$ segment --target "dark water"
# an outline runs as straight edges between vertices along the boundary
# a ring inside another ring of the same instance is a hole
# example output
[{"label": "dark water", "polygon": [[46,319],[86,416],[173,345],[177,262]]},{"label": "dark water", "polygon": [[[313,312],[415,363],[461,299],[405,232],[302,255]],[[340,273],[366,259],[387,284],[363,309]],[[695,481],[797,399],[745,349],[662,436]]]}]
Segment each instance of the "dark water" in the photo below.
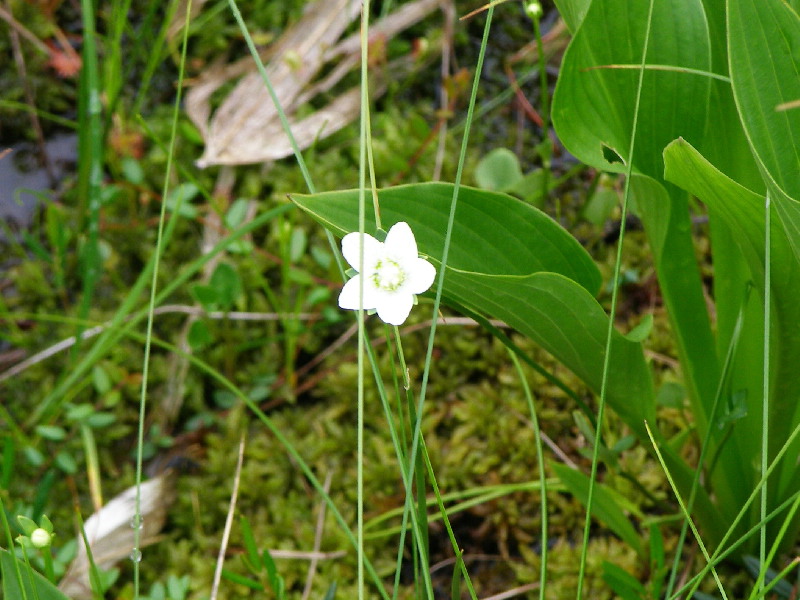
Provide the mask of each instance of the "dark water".
[{"label": "dark water", "polygon": [[[30,225],[34,214],[41,201],[35,192],[51,196],[50,190],[57,185],[59,180],[73,170],[77,155],[77,134],[67,134],[53,137],[46,144],[46,151],[52,166],[53,179],[42,165],[32,144],[25,143],[14,146],[11,152],[0,159],[0,219],[12,230],[24,229]],[[0,226],[0,241],[5,239],[5,228]]]}]

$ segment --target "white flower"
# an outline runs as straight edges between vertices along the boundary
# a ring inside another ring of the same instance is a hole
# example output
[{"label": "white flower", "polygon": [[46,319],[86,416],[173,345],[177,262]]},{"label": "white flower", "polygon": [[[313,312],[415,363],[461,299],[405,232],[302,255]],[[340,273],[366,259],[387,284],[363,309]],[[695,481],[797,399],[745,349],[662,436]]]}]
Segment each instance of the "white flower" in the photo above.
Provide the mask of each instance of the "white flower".
[{"label": "white flower", "polygon": [[[413,233],[406,222],[398,222],[388,230],[385,242],[380,242],[369,234],[363,234],[363,270],[346,282],[339,296],[339,307],[346,309],[376,310],[383,322],[399,326],[406,320],[415,301],[415,295],[425,292],[432,285],[437,271],[430,262],[419,257]],[[360,265],[361,237],[358,232],[346,234],[342,240],[342,255],[354,269],[358,270]],[[363,275],[363,306],[360,302],[360,283]]]}]

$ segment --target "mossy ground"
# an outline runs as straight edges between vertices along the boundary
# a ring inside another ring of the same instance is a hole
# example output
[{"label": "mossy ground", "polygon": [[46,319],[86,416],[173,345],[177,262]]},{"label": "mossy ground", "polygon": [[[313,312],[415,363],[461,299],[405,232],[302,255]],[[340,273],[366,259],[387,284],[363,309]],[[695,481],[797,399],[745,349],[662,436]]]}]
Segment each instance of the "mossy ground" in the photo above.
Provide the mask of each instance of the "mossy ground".
[{"label": "mossy ground", "polygon": [[[252,252],[225,255],[244,283],[232,309],[256,312],[313,312],[314,321],[288,320],[258,324],[230,320],[205,322],[214,341],[194,354],[252,395],[322,481],[330,476],[330,495],[348,523],[355,523],[356,365],[354,336],[307,374],[296,372],[346,332],[352,321],[334,308],[339,278],[324,236],[317,225],[295,210],[252,235]],[[144,551],[143,588],[172,575],[190,575],[191,599],[207,596],[228,506],[239,439],[247,437],[237,511],[251,522],[258,544],[267,549],[312,551],[321,502],[285,449],[263,425],[202,369],[191,368],[185,378],[180,412],[147,439],[147,457],[180,449],[182,440],[199,441],[201,449],[193,469],[177,478],[177,499],[170,512],[162,541]],[[537,481],[539,474],[527,407],[518,376],[503,345],[476,326],[447,324],[438,327],[422,432],[443,494],[496,485]],[[131,134],[136,143],[120,146],[123,156],[108,154],[106,187],[115,191],[103,214],[104,276],[94,296],[90,318],[101,323],[112,317],[152,252],[166,155],[130,122],[116,132]],[[452,515],[451,520],[480,597],[539,580],[541,501],[537,491],[518,491]],[[73,238],[68,255],[50,261],[23,245],[11,245],[4,260],[5,310],[12,315],[4,341],[30,355],[74,334],[74,324],[60,319],[75,315],[81,277]],[[96,432],[103,489],[107,499],[131,485],[142,365],[142,338],[122,339],[60,403],[88,403],[114,419]],[[77,427],[59,412],[46,424],[63,428],[64,438],[49,440],[25,428],[16,436],[17,467],[5,497],[8,509],[26,511],[40,492],[62,540],[71,538],[73,499],[89,514],[85,450]],[[434,90],[421,94],[436,76],[435,68],[407,86],[392,87],[373,115],[375,163],[380,184],[427,179],[436,148],[429,138],[437,117]],[[397,518],[371,527],[384,513],[403,505],[403,489],[385,417],[374,389],[367,385],[365,480],[367,552],[379,574],[389,579],[395,566]],[[650,311],[656,319],[648,344],[659,383],[681,379],[643,234],[633,230],[626,239],[625,267],[632,274],[622,293],[619,327],[628,330]],[[584,507],[564,491],[549,492],[549,599],[574,597]],[[637,444],[619,454],[619,471],[601,468],[600,478],[653,519],[678,512],[663,473],[646,448]],[[563,391],[526,366],[542,428],[562,455],[547,450],[547,461],[570,460],[588,471],[588,444],[573,418],[579,407]],[[1,385],[9,434],[70,369],[77,357],[67,350],[33,366]],[[358,135],[352,125],[310,150],[306,157],[318,190],[349,188],[357,185]],[[238,168],[232,198],[254,198],[261,210],[288,202],[286,193],[306,190],[299,172],[290,159],[268,166]],[[545,207],[590,247],[609,280],[614,243],[579,217],[588,192],[586,182],[578,179],[557,191]],[[590,543],[586,595],[597,599],[613,597],[602,579],[602,561],[611,561],[647,581],[648,564],[603,526],[594,524]],[[479,157],[493,147],[535,144],[539,133],[534,126],[511,127],[514,110],[506,103],[477,122],[465,172],[468,185]],[[319,550],[347,554],[320,562],[311,597],[321,598],[334,580],[340,597],[354,597],[355,558],[345,536],[328,513]],[[220,198],[198,205],[197,216],[181,220],[162,261],[160,287],[196,257],[207,218],[230,200]],[[234,55],[241,41],[228,13],[222,10],[191,38],[196,71],[222,49]],[[498,70],[507,48],[519,46],[531,32],[517,12],[499,28],[482,94],[489,99],[506,85]],[[431,304],[425,302],[412,316],[403,343],[415,391],[423,369]],[[276,35],[303,3],[248,2],[246,18],[266,38]],[[75,198],[68,194],[46,209],[30,231],[48,250],[47,218],[68,230],[78,221]],[[151,360],[149,408],[156,415],[174,377],[168,351],[157,347]],[[46,78],[46,65],[32,61],[28,69],[48,80],[45,110],[68,114],[74,103],[74,82]],[[205,188],[212,189],[219,170],[196,171],[191,164],[202,149],[194,135],[179,136],[175,157]],[[523,338],[513,340],[594,408],[596,401],[576,378]],[[171,93],[157,86],[146,119],[156,139],[168,137]],[[277,560],[291,597],[299,597],[308,571],[308,560]],[[175,344],[186,318],[181,314],[156,317],[154,337]],[[454,555],[440,522],[433,521],[430,534],[432,564]],[[662,428],[678,432],[691,425],[678,401],[661,409]],[[475,24],[459,30],[457,52],[463,67],[474,65]],[[225,565],[244,575],[242,533],[234,527]],[[392,375],[381,327],[369,322],[385,378]],[[443,178],[454,178],[460,135],[449,136]],[[611,447],[628,433],[621,422],[607,412],[606,443]],[[453,567],[444,563],[435,576],[436,597],[445,597]],[[136,186],[124,178],[126,156],[139,162],[145,177]],[[124,563],[114,597],[130,598],[130,565]],[[252,591],[227,581],[225,598],[251,598]],[[47,27],[29,6],[33,32],[47,38]],[[661,526],[668,550],[675,544],[677,526]],[[291,242],[300,236],[307,240],[303,255],[291,257]],[[170,303],[193,304],[188,288],[170,298]],[[402,597],[412,597],[410,573],[404,573]],[[47,473],[60,477],[44,490]],[[182,116],[181,130],[191,132],[191,124]],[[707,240],[699,237],[699,252],[707,251]]]}]

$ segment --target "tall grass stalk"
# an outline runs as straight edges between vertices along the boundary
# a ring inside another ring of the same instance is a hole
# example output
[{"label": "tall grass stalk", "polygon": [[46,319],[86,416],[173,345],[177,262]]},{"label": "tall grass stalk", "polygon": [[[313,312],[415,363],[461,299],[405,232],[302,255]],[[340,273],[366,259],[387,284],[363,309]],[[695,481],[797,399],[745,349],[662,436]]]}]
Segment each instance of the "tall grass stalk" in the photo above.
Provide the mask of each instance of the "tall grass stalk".
[{"label": "tall grass stalk", "polygon": [[[88,316],[101,267],[101,259],[99,251],[99,229],[104,153],[101,96],[96,39],[96,26],[94,4],[91,0],[82,0],[81,5],[83,24],[83,49],[79,91],[79,132],[78,149],[79,161],[78,183],[79,213],[81,217],[80,230],[86,232],[86,237],[80,250],[81,273],[83,282],[78,314],[82,319]],[[74,360],[77,356],[80,344],[76,344],[71,355]],[[77,333],[80,340],[80,329]]]},{"label": "tall grass stalk", "polygon": [[439,270],[433,308],[433,315],[431,329],[429,335],[418,400],[415,410],[415,419],[412,436],[411,446],[407,461],[407,470],[403,478],[407,482],[406,493],[406,504],[411,505],[413,501],[411,488],[409,484],[415,479],[415,467],[417,460],[417,454],[422,443],[421,436],[421,426],[428,380],[429,376],[436,331],[437,317],[441,303],[444,279],[458,198],[458,193],[462,177],[477,94],[485,56],[494,8],[488,10],[468,107],[467,117],[456,174],[455,185],[451,204],[446,232],[441,264]]},{"label": "tall grass stalk", "polygon": [[[649,423],[645,423],[648,435],[652,444],[657,457],[666,475],[671,488],[678,502],[684,517],[690,528],[707,563],[711,564],[711,557],[708,553],[702,538],[691,517],[668,468],[664,461],[660,451],[650,429]],[[723,600],[727,600],[727,596],[725,592],[716,570],[712,567],[712,573]]]},{"label": "tall grass stalk", "polygon": [[[401,390],[395,377],[396,396],[405,399],[405,407],[399,402],[398,411],[399,420],[403,428],[403,436],[399,438],[404,447],[397,446],[398,462],[406,491],[403,512],[404,521],[410,516],[412,524],[412,541],[417,550],[414,560],[417,583],[417,598],[423,597],[423,588],[429,598],[433,597],[433,586],[430,578],[429,559],[428,529],[429,525],[425,499],[425,473],[421,470],[416,470],[418,464],[410,465],[412,435],[417,419],[414,404],[414,397],[404,354],[400,333],[397,325],[391,328],[403,381]],[[402,529],[399,544],[399,552],[404,546],[405,530]],[[406,476],[406,464],[410,473],[416,473],[416,478],[412,479]],[[416,482],[417,500],[415,505],[413,501],[413,490]],[[418,582],[421,577],[423,585],[421,590]],[[387,347],[390,347],[389,340],[387,335]],[[402,565],[398,562],[398,571]]]},{"label": "tall grass stalk", "polygon": [[[8,550],[12,557],[14,557],[14,543],[10,526],[7,516],[7,512],[5,506],[5,502],[4,495],[0,494],[0,521],[2,521],[2,527],[6,537],[6,542]],[[19,586],[20,590],[22,590],[23,598],[20,600],[28,600],[25,586],[22,579],[22,574],[18,561],[14,559],[13,561],[14,569],[14,575]],[[4,577],[8,577],[8,573],[4,573]]]},{"label": "tall grass stalk", "polygon": [[[359,600],[364,600],[364,484],[363,475],[364,443],[364,377],[366,334],[363,304],[365,277],[359,277],[359,308],[357,312],[358,329],[357,348],[358,377],[357,382],[357,564],[357,592]],[[360,239],[364,240],[365,228],[365,204],[367,137],[369,106],[368,65],[368,54],[369,0],[362,0],[361,11],[360,46],[361,46],[360,83],[361,100],[360,115],[359,175],[358,210],[358,228]],[[364,242],[359,247],[359,273],[364,273]]]},{"label": "tall grass stalk", "polygon": [[[800,489],[772,510],[764,521],[760,520],[741,536],[726,546],[721,546],[712,554],[711,559],[699,572],[688,580],[680,589],[676,590],[667,600],[676,600],[681,597],[692,598],[707,574],[715,567],[733,555],[746,542],[760,532],[761,528],[765,526],[800,498]],[[752,503],[758,494],[758,488],[748,501]],[[741,519],[741,514],[736,522]]]},{"label": "tall grass stalk", "polygon": [[600,395],[592,457],[592,461],[580,559],[576,598],[582,600],[589,541],[592,508],[602,434],[603,420],[606,402],[610,363],[611,345],[618,299],[623,247],[628,209],[637,128],[644,73],[650,37],[654,0],[649,1],[647,23],[642,51],[641,67],[637,85],[630,141],[630,150],[627,159],[620,226],[613,277],[611,302],[603,362]]},{"label": "tall grass stalk", "polygon": [[[410,489],[413,481],[404,477],[406,485],[406,501],[403,512],[405,520],[406,513],[410,513],[417,523],[426,525],[424,529],[419,525],[413,530],[417,543],[420,565],[420,574],[424,579],[425,589],[432,598],[433,584],[430,576],[427,529],[430,521],[430,517],[427,512],[428,501],[425,495],[424,479],[427,474],[441,518],[444,524],[454,552],[458,555],[461,551],[449,520],[448,511],[444,505],[444,499],[440,493],[432,465],[423,437],[419,437],[421,450],[418,462],[425,468],[425,472],[419,472],[416,479],[417,491],[417,502],[415,507],[411,505]],[[405,394],[407,402],[410,425],[415,428],[420,419],[415,411],[414,398],[407,376],[408,371],[405,360],[398,328],[394,327],[394,336],[404,381]],[[471,598],[477,600],[475,590],[463,561],[459,561],[458,566],[465,581]],[[419,465],[409,465],[409,469],[416,469]]]},{"label": "tall grass stalk", "polygon": [[[771,203],[769,190],[767,190],[765,198],[765,218],[764,293],[763,297],[764,305],[763,325],[764,329],[763,350],[763,385],[762,418],[761,455],[760,467],[764,484],[761,489],[760,506],[760,516],[762,521],[766,518],[767,510],[767,498],[768,486],[766,480],[769,458],[769,433],[770,353],[771,265]],[[767,549],[766,526],[760,530],[759,547],[759,560],[762,571],[768,567],[766,560]],[[764,579],[760,578],[759,587],[763,593]]]},{"label": "tall grass stalk", "polygon": [[[138,429],[137,434],[136,461],[134,515],[132,523],[134,532],[134,545],[131,556],[133,563],[133,588],[134,600],[139,599],[141,553],[140,546],[142,529],[141,500],[141,488],[143,469],[144,432],[150,356],[160,259],[165,247],[164,232],[166,220],[166,202],[162,202],[160,211],[153,265],[143,358],[142,383],[140,393]],[[161,198],[167,199],[168,194],[179,119],[188,43],[188,35],[192,1],[188,0],[186,5],[181,56],[179,68],[177,89],[173,112],[169,145]],[[179,212],[176,207],[175,214]],[[178,204],[182,201],[179,197]]]},{"label": "tall grass stalk", "polygon": [[126,73],[123,67],[122,49],[123,45],[122,40],[126,24],[128,23],[131,0],[113,0],[110,7],[110,36],[106,39],[107,56],[104,62],[104,74],[103,79],[105,96],[107,103],[106,130],[110,126],[112,116],[117,110],[120,94]]},{"label": "tall grass stalk", "polygon": [[[766,587],[765,583],[766,576],[769,570],[769,566],[772,562],[789,525],[800,507],[800,495],[797,495],[790,509],[785,517],[780,529],[765,560],[760,560],[760,567],[757,581],[748,600],[753,600],[758,597],[765,597],[769,590],[788,573],[788,571],[795,567],[799,559],[795,558],[780,574],[774,577],[772,582]],[[759,530],[763,532],[766,528],[766,523]],[[762,521],[766,519],[766,515],[762,517]]]},{"label": "tall grass stalk", "polygon": [[[700,448],[700,454],[697,460],[697,466],[692,481],[687,506],[687,512],[691,514],[693,508],[697,490],[700,483],[700,475],[706,460],[706,456],[711,443],[711,438],[718,409],[721,404],[724,391],[731,370],[741,334],[746,306],[749,299],[752,287],[748,286],[745,291],[734,326],[725,359],[722,368],[714,399],[709,416],[709,421],[712,425],[708,427]],[[684,519],[674,553],[673,561],[666,589],[666,598],[670,597],[675,584],[688,528],[688,521]]]},{"label": "tall grass stalk", "polygon": [[[140,116],[143,104],[146,100],[152,78],[161,60],[168,30],[179,7],[179,0],[171,0],[165,10],[165,14],[154,40],[150,39],[145,36],[138,38],[133,51],[134,60],[138,59],[143,47],[139,40],[148,39],[147,51],[146,55],[147,59],[142,76],[142,82],[137,90],[135,99],[133,103],[133,115]],[[155,27],[154,21],[157,9],[163,4],[157,0],[151,0],[147,8],[146,14],[141,25],[141,31],[147,32],[152,31]]]},{"label": "tall grass stalk", "polygon": [[539,112],[542,119],[542,139],[541,144],[542,152],[543,174],[541,186],[541,197],[544,199],[548,198],[552,149],[549,136],[550,120],[550,107],[549,88],[547,70],[547,59],[545,55],[540,26],[540,13],[531,14],[534,29],[534,33],[537,47],[539,76],[540,98]]},{"label": "tall grass stalk", "polygon": [[534,440],[538,463],[541,504],[541,561],[539,587],[539,594],[540,600],[544,600],[546,592],[548,548],[548,520],[547,485],[541,436],[537,414],[530,387],[521,365],[519,359],[513,351],[509,350],[509,354],[519,376],[530,414],[534,435]]}]

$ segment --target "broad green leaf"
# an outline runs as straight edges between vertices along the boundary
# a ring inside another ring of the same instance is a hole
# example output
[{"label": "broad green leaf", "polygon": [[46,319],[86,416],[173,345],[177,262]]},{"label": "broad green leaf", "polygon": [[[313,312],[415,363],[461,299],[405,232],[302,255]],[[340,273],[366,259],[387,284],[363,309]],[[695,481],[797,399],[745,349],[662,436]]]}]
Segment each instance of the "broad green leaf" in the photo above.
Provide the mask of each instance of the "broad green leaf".
[{"label": "broad green leaf", "polygon": [[[599,271],[589,255],[571,235],[543,212],[505,194],[461,186],[448,261],[449,266],[461,270],[488,274],[522,276],[541,271],[556,272],[574,280],[593,295],[599,290],[601,282]],[[406,221],[414,232],[420,252],[434,258],[442,255],[454,185],[445,183],[423,183],[384,189],[378,192],[383,230],[387,230],[397,221]],[[340,236],[358,229],[358,190],[351,190],[308,195],[293,194],[290,199],[327,228]],[[375,234],[375,220],[371,203],[367,200],[366,231]]]},{"label": "broad green leaf", "polygon": [[[637,0],[593,0],[565,55],[553,101],[553,123],[564,145],[582,161],[598,169],[620,172],[627,170],[623,162],[609,162],[611,154],[630,162],[633,174],[631,189],[637,213],[643,220],[655,262],[661,290],[668,309],[693,406],[702,424],[712,401],[717,377],[716,351],[700,277],[697,269],[686,195],[664,183],[662,153],[665,146],[680,135],[701,144],[705,138],[708,104],[711,93],[711,78],[700,73],[685,70],[708,71],[712,65],[708,26],[701,0],[660,0],[654,3],[652,18],[648,24],[649,2]],[[639,95],[640,69],[643,53],[648,30],[647,65],[666,66],[674,70],[644,69]]]},{"label": "broad green leaf", "polygon": [[[592,505],[592,516],[606,526],[641,555],[642,551],[641,540],[639,535],[616,501],[612,492],[599,482],[595,482]],[[562,464],[552,463],[551,467],[570,493],[574,496],[585,506],[588,502],[589,478],[579,471]]]},{"label": "broad green leaf", "polygon": [[701,281],[696,263],[687,195],[673,186],[667,188],[648,176],[634,175],[631,181],[631,190],[638,214],[644,222],[660,283],[662,296],[669,310],[669,315],[677,345],[693,411],[700,427],[704,431],[716,389],[718,374],[716,351]]},{"label": "broad green leaf", "polygon": [[[771,231],[772,245],[772,299],[775,313],[771,329],[772,349],[770,455],[774,455],[793,425],[800,422],[798,407],[800,388],[792,371],[800,355],[800,337],[796,326],[800,311],[796,307],[796,297],[800,289],[797,274],[800,257],[798,246],[800,227],[800,178],[800,113],[797,108],[783,110],[782,104],[800,99],[800,18],[797,13],[797,4],[767,0],[750,5],[736,0],[729,0],[727,4],[730,35],[728,40],[733,91],[750,146],[762,170],[775,209]],[[796,469],[787,463],[781,470],[777,481],[772,480],[768,493],[783,498],[800,484]],[[800,529],[800,519],[796,519],[788,538]],[[800,444],[796,444],[788,454],[798,454]],[[763,238],[763,218],[760,233]]]},{"label": "broad green leaf", "polygon": [[564,20],[570,32],[574,34],[580,25],[589,7],[591,0],[555,0],[558,11]]},{"label": "broad green leaf", "polygon": [[[526,276],[499,276],[448,269],[445,279],[445,299],[502,320],[543,347],[577,375],[596,393],[600,392],[608,324],[607,314],[588,292],[571,280],[556,273],[541,272]],[[644,359],[641,344],[627,339],[615,330],[612,336],[611,356],[607,394],[607,401],[641,439],[647,439],[643,421],[655,422],[653,385],[649,368]]]},{"label": "broad green leaf", "polygon": [[[600,285],[599,273],[585,250],[564,230],[540,211],[507,195],[461,187],[443,291],[443,301],[501,319],[536,341],[585,381],[596,393],[600,390],[608,317],[594,297]],[[442,182],[385,189],[378,192],[383,229],[401,220],[406,221],[415,233],[419,249],[440,265],[453,186]],[[643,421],[655,422],[653,383],[640,345],[613,331],[607,399],[610,405],[642,440],[648,440]],[[339,236],[358,229],[358,190],[293,196],[292,201]],[[718,540],[726,528],[703,489],[699,490],[695,506],[706,527]],[[688,490],[693,472],[665,442],[659,442],[666,461],[681,489]],[[375,219],[369,202],[365,214],[367,233],[375,233]]]},{"label": "broad green leaf", "polygon": [[800,201],[800,109],[780,110],[783,103],[800,100],[800,17],[784,0],[727,0],[729,29],[728,44],[731,80],[741,119],[754,153],[771,180],[789,197]]},{"label": "broad green leaf", "polygon": [[[623,171],[623,164],[611,164],[604,155],[604,147],[612,150],[625,161],[629,159],[634,122],[639,69],[618,67],[641,64],[646,32],[649,3],[638,0],[593,0],[564,57],[553,101],[553,123],[566,148],[585,163],[604,170]],[[663,171],[662,149],[679,135],[698,142],[705,136],[705,113],[710,91],[710,79],[693,73],[648,69],[644,71],[639,109],[633,166],[636,171],[660,179]],[[647,54],[647,64],[706,71],[711,67],[710,45],[704,12],[699,0],[660,0],[655,2]]]},{"label": "broad green leaf", "polygon": [[[594,263],[577,241],[544,213],[509,196],[462,187],[453,231],[443,293],[445,302],[502,320],[538,343],[586,382],[598,394],[600,390],[608,320],[606,313],[593,297],[601,282]],[[440,263],[453,185],[438,183],[404,186],[379,191],[379,197],[384,229],[400,219],[408,222],[417,237],[419,249],[435,263]],[[642,439],[646,439],[644,419],[654,422],[654,394],[651,376],[640,345],[614,331],[608,387],[608,401]],[[358,192],[354,190],[306,196],[291,196],[298,205],[339,235],[357,229]],[[375,232],[370,206],[367,217],[367,232]]]},{"label": "broad green leaf", "polygon": [[[771,233],[771,294],[773,306],[771,332],[771,376],[770,455],[774,455],[800,420],[800,383],[796,376],[797,365],[800,360],[800,335],[796,329],[800,318],[800,304],[797,299],[800,288],[800,249],[797,244],[800,227],[800,209],[794,201],[774,203]],[[752,284],[763,293],[764,271],[764,198],[741,186],[717,170],[685,141],[678,140],[665,150],[666,177],[693,193],[708,206],[712,219],[718,219],[729,229],[750,272]],[[728,485],[738,487],[739,497],[745,497],[754,487],[758,475],[744,458],[760,454],[761,377],[760,356],[755,352],[755,359],[734,369],[733,381],[751,381],[745,399],[748,415],[732,429],[732,443],[722,449],[727,455],[719,462],[724,466],[740,465],[739,474]],[[776,505],[800,486],[800,478],[793,458],[788,458],[771,484],[769,496]],[[800,449],[800,443],[788,453],[786,457],[796,457]],[[762,334],[752,336],[757,344],[761,344]],[[757,334],[761,315],[757,315],[755,321]],[[739,392],[739,385],[732,384],[732,393]]]},{"label": "broad green leaf", "polygon": [[[38,600],[70,600],[58,588],[39,573],[31,569],[23,562],[14,557],[6,549],[0,549],[0,574],[2,581],[3,598],[7,599],[38,598]],[[20,580],[17,575],[17,568],[21,574],[22,585],[25,591],[20,586]]]}]

